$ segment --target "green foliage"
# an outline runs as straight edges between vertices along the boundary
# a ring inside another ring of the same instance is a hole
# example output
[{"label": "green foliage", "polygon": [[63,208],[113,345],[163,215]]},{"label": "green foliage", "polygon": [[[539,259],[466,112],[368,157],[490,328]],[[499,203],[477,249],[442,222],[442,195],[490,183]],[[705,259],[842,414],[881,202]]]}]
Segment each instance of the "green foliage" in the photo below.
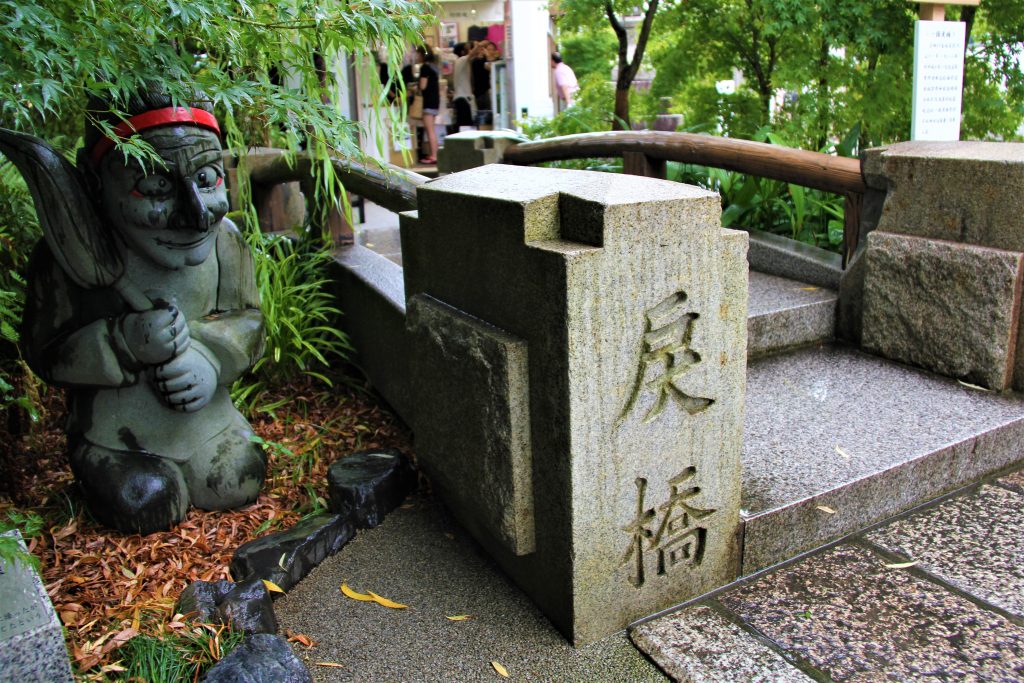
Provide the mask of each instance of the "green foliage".
[{"label": "green foliage", "polygon": [[20,531],[22,538],[30,539],[40,534],[45,526],[44,520],[37,514],[33,512],[22,512],[15,510],[7,510],[6,519],[0,518],[0,564],[11,566],[18,564],[30,567],[36,571],[40,570],[40,564],[38,558],[24,550],[15,535],[5,535],[5,533],[15,529]]},{"label": "green foliage", "polygon": [[[306,140],[358,157],[355,123],[344,118],[330,101],[334,84],[333,70],[318,73],[314,53],[332,59],[341,53],[366,58],[372,63],[379,48],[396,74],[407,42],[417,41],[431,19],[432,4],[426,0],[252,2],[248,0],[164,0],[160,2],[109,0],[49,0],[44,3],[3,0],[0,4],[0,126],[39,131],[40,126],[82,121],[88,94],[113,98],[116,110],[133,90],[158,82],[179,101],[186,101],[197,92],[205,92],[215,105],[232,147],[243,150],[246,142],[261,143],[262,139],[246,139],[245,130],[262,136],[274,129],[293,150]],[[146,147],[129,141],[124,149],[133,155],[146,156]],[[369,87],[377,87],[375,102],[386,101],[376,79],[367,79]]]},{"label": "green foliage", "polygon": [[[697,185],[719,193],[722,200],[722,227],[760,230],[782,235],[805,243],[834,251],[840,251],[843,239],[844,200],[840,196],[774,180],[690,164],[668,163],[668,179]],[[785,145],[785,140],[765,127],[753,137],[757,141]]]},{"label": "green foliage", "polygon": [[127,642],[120,650],[123,657],[122,665],[126,668],[122,680],[152,683],[188,683],[201,678],[211,666],[228,654],[244,641],[243,632],[207,625],[198,625],[193,629],[159,637],[144,635],[138,635]]},{"label": "green foliage", "polygon": [[249,378],[244,378],[234,385],[233,396],[236,402],[255,409],[264,390],[271,386],[280,385],[303,375],[314,377],[330,385],[330,380],[324,373],[333,363],[346,358],[351,349],[348,339],[334,324],[341,311],[334,304],[334,297],[329,288],[330,281],[327,270],[332,262],[330,247],[324,242],[311,239],[295,240],[286,236],[266,234],[256,229],[248,229],[247,237],[255,259],[256,275],[266,330],[266,347],[263,355],[256,363]]},{"label": "green foliage", "polygon": [[561,52],[564,62],[572,68],[579,81],[592,74],[596,74],[605,80],[610,80],[618,43],[616,38],[609,25],[605,22],[598,26],[582,28],[575,32],[568,32],[560,35]]},{"label": "green foliage", "polygon": [[595,72],[579,80],[580,88],[575,97],[573,105],[552,118],[543,118],[531,119],[521,122],[524,135],[532,140],[536,140],[573,134],[606,131],[612,128],[614,89],[608,80]]}]

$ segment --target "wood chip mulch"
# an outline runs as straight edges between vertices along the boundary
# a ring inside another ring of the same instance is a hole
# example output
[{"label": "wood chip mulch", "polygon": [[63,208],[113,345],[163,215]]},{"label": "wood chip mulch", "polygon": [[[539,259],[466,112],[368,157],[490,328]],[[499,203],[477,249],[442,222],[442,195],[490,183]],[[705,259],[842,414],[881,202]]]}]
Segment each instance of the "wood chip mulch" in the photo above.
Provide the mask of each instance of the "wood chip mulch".
[{"label": "wood chip mulch", "polygon": [[171,530],[142,536],[121,534],[99,525],[85,512],[67,463],[61,431],[61,397],[55,391],[43,402],[47,407],[43,421],[20,435],[0,430],[0,454],[7,491],[0,491],[0,520],[32,512],[43,517],[45,529],[29,541],[30,551],[41,560],[43,581],[66,631],[68,648],[80,676],[98,677],[117,670],[118,647],[137,633],[159,634],[188,626],[172,617],[177,596],[192,581],[230,579],[228,566],[236,547],[258,536],[289,527],[306,514],[325,506],[327,465],[350,452],[379,447],[395,447],[411,454],[408,429],[378,400],[364,392],[337,385],[333,389],[303,379],[266,400],[282,399],[272,414],[262,413],[251,421],[258,436],[270,443],[268,477],[256,504],[233,511],[209,513],[192,508],[184,520]]}]

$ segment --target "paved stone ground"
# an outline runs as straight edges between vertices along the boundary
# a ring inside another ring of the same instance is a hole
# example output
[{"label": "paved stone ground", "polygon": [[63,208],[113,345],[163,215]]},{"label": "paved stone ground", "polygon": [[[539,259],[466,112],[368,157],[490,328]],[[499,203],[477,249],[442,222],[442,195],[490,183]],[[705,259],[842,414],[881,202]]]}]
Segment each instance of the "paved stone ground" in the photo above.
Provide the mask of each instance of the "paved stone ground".
[{"label": "paved stone ground", "polygon": [[676,680],[697,682],[800,681],[871,682],[880,681],[951,681],[1024,682],[1024,471],[993,481],[773,571],[757,575],[683,609],[632,629],[632,640]]}]

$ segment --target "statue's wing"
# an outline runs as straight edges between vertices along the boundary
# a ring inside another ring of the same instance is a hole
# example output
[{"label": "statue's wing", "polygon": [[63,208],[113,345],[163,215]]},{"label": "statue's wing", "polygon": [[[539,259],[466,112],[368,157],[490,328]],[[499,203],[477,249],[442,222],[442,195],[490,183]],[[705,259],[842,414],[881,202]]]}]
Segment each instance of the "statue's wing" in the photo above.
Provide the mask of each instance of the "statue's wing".
[{"label": "statue's wing", "polygon": [[65,274],[78,285],[85,288],[116,287],[135,310],[144,310],[152,305],[135,287],[121,279],[124,268],[110,235],[104,230],[78,170],[59,153],[41,139],[24,133],[0,128],[0,151],[16,166],[28,185],[47,244]]},{"label": "statue's wing", "polygon": [[37,214],[49,247],[64,271],[77,284],[87,289],[112,285],[122,274],[123,266],[108,235],[104,234],[93,204],[89,200],[80,174],[64,157],[43,140],[27,134],[0,128],[0,151],[12,161],[25,179],[33,198]]}]

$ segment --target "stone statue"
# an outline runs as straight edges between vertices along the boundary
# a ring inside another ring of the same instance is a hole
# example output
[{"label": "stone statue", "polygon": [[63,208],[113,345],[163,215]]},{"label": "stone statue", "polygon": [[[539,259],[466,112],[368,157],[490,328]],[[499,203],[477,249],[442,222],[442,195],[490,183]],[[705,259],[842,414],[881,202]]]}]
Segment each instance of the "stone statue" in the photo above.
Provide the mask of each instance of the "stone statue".
[{"label": "stone statue", "polygon": [[265,476],[266,456],[252,440],[252,428],[231,403],[228,387],[258,359],[263,347],[263,326],[251,255],[237,227],[225,217],[228,207],[218,123],[207,105],[173,106],[168,95],[150,91],[134,98],[128,109],[129,120],[110,119],[118,136],[137,135],[148,142],[163,161],[163,165],[127,160],[97,126],[87,122],[84,149],[79,152],[77,169],[37,138],[0,129],[0,150],[16,164],[30,185],[45,236],[31,256],[22,343],[29,365],[47,382],[67,388],[70,464],[95,518],[122,531],[145,533],[168,528],[182,519],[190,503],[206,510],[228,509],[254,502]]}]

